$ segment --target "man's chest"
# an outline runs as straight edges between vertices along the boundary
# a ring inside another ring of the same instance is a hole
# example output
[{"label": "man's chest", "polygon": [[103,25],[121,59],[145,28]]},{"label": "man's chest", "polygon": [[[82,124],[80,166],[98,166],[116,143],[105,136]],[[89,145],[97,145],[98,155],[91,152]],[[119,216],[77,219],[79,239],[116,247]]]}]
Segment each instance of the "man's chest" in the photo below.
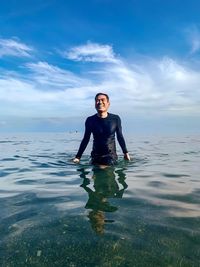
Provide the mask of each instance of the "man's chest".
[{"label": "man's chest", "polygon": [[114,134],[116,130],[117,126],[116,120],[101,120],[103,121],[98,121],[92,124],[92,131],[94,135],[109,136]]}]

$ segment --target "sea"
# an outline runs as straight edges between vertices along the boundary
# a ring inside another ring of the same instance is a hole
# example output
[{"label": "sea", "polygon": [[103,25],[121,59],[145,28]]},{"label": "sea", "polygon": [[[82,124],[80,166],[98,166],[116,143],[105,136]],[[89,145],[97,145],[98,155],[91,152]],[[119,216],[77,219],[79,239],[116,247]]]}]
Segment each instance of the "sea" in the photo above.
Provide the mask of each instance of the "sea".
[{"label": "sea", "polygon": [[73,164],[72,159],[76,153],[82,137],[82,133],[12,133],[0,135],[0,267],[7,267],[91,267],[200,267],[200,136],[196,134],[191,135],[141,136],[130,134],[125,138],[131,157],[131,162],[124,161],[120,147],[117,147],[119,157],[117,166],[101,167],[90,165],[90,158],[91,142],[88,146],[79,164]]}]

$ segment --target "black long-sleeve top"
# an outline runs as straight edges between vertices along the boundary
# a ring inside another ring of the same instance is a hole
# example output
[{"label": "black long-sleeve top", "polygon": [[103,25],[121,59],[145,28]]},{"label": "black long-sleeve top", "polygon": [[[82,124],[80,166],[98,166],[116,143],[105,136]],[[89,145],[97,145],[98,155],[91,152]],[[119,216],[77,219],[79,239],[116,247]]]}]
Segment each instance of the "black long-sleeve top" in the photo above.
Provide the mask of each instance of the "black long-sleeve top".
[{"label": "black long-sleeve top", "polygon": [[122,133],[121,120],[119,116],[114,114],[108,113],[108,115],[105,119],[100,117],[96,114],[87,118],[85,124],[85,131],[84,136],[81,142],[78,152],[76,156],[77,158],[81,158],[82,155],[87,146],[90,139],[91,133],[93,134],[93,147],[91,155],[94,156],[100,156],[107,155],[116,156],[116,154],[115,133],[116,133],[117,139],[123,152],[123,153],[127,153],[128,151],[126,147],[125,141]]}]

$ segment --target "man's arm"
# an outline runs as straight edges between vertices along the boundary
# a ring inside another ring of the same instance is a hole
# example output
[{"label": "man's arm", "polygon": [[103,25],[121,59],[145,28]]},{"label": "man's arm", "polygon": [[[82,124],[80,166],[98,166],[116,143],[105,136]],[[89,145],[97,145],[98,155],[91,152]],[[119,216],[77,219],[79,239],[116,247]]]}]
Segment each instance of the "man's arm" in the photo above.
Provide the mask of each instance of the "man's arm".
[{"label": "man's arm", "polygon": [[74,163],[79,163],[80,161],[80,159],[87,146],[90,139],[91,131],[88,118],[87,119],[85,123],[85,131],[84,136],[81,142],[78,152],[73,160]]},{"label": "man's arm", "polygon": [[124,154],[124,159],[130,161],[131,159],[129,153],[128,152]]},{"label": "man's arm", "polygon": [[123,136],[122,131],[121,120],[119,116],[118,115],[117,130],[116,128],[117,139],[124,154],[124,159],[126,160],[130,160],[130,158],[126,145],[125,140]]}]

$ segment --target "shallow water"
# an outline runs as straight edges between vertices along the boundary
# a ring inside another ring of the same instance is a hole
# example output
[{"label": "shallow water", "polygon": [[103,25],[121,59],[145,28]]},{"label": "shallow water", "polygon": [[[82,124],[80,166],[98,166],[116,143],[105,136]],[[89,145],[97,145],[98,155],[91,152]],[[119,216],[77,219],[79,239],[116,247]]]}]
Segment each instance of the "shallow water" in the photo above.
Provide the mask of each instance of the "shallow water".
[{"label": "shallow water", "polygon": [[80,142],[81,134],[51,134],[12,134],[0,136],[0,240],[0,266],[12,267],[37,266],[72,266],[96,266],[100,267],[121,266],[161,267],[166,266],[200,266],[200,179],[199,175],[200,149],[200,136],[142,137],[131,136],[127,138],[127,143],[130,153],[133,157],[132,161],[127,163],[120,157],[118,166],[103,169],[95,168],[89,165],[90,144],[79,165],[72,164],[71,159],[75,154]]}]

